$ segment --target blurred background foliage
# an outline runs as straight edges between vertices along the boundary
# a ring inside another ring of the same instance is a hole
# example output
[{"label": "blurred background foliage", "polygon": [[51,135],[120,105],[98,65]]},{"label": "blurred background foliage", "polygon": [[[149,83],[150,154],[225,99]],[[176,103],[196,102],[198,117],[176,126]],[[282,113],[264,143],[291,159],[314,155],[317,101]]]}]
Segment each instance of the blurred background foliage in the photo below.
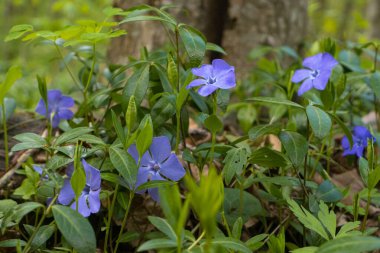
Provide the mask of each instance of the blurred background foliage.
[{"label": "blurred background foliage", "polygon": [[[101,21],[104,17],[102,12],[104,8],[113,4],[113,0],[0,0],[0,10],[2,20],[0,24],[0,80],[2,80],[7,69],[12,65],[16,64],[22,67],[24,77],[14,86],[8,96],[16,98],[18,103],[18,109],[34,110],[35,105],[39,98],[36,79],[36,75],[44,75],[50,85],[61,89],[65,92],[69,92],[72,86],[72,82],[64,68],[60,65],[57,53],[53,47],[40,45],[44,42],[34,42],[30,44],[17,40],[9,42],[3,42],[11,26],[19,24],[32,24],[36,30],[58,30],[75,23],[77,20],[90,19]],[[335,38],[338,42],[349,41],[357,43],[365,43],[374,38],[372,15],[378,15],[380,11],[371,14],[374,8],[379,5],[378,0],[343,0],[339,1],[319,0],[310,0],[308,7],[308,35],[305,40],[307,46],[315,41],[325,37]],[[96,50],[105,56],[107,45],[103,43]],[[77,70],[74,62],[72,68]]]}]

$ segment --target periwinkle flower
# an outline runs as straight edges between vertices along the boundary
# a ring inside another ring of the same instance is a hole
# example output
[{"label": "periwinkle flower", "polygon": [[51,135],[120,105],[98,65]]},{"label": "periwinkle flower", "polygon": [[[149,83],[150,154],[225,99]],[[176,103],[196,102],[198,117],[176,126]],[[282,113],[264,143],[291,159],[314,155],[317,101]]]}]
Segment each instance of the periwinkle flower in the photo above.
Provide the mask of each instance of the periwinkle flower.
[{"label": "periwinkle flower", "polygon": [[298,95],[300,96],[307,91],[313,88],[320,90],[324,90],[325,89],[333,69],[338,63],[333,56],[328,53],[321,53],[304,59],[302,65],[307,68],[303,69],[296,70],[292,78],[292,82],[297,83],[302,82],[302,83],[298,91]]},{"label": "periwinkle flower", "polygon": [[202,96],[207,96],[211,94],[219,88],[222,89],[228,89],[232,88],[236,86],[235,75],[235,70],[233,66],[231,66],[221,59],[214,59],[211,64],[205,64],[198,68],[193,68],[192,72],[195,76],[202,77],[194,80],[187,86],[187,89],[198,86],[203,86],[199,88],[198,93]]},{"label": "periwinkle flower", "polygon": [[46,113],[46,106],[44,100],[40,99],[35,111],[39,114],[48,118],[51,122],[53,128],[57,127],[61,120],[68,120],[72,118],[74,114],[69,108],[74,107],[74,101],[72,97],[62,95],[61,90],[49,90],[47,94],[48,106],[48,110]]},{"label": "periwinkle flower", "polygon": [[[161,180],[165,180],[169,179],[175,181],[179,180],[186,174],[185,170],[174,153],[171,153],[171,148],[169,139],[165,136],[161,136],[153,138],[152,143],[147,152],[145,152],[141,159],[140,166],[138,172],[137,179],[135,187],[137,187],[148,181]],[[159,201],[158,188],[149,188],[148,192],[154,201]],[[128,151],[137,163],[139,156],[135,145],[131,145]],[[139,192],[137,193],[143,194],[143,192]]]},{"label": "periwinkle flower", "polygon": [[366,127],[362,126],[355,126],[353,129],[352,140],[353,138],[353,145],[351,149],[349,141],[347,137],[348,136],[344,136],[341,143],[344,151],[342,156],[351,155],[355,155],[358,157],[362,157],[363,155],[364,150],[367,146],[368,142],[368,139],[372,139],[374,143],[376,141],[375,137],[370,133]]},{"label": "periwinkle flower", "polygon": [[[89,164],[82,158],[82,163],[86,176],[86,184],[81,194],[78,199],[78,211],[82,216],[87,217],[92,213],[97,213],[100,209],[100,200],[99,196],[101,188],[101,180],[100,171]],[[71,186],[70,180],[72,173],[73,168],[67,173],[70,178],[66,178],[63,186],[58,197],[58,203],[65,205],[69,205],[72,209],[76,210],[75,194]]]}]

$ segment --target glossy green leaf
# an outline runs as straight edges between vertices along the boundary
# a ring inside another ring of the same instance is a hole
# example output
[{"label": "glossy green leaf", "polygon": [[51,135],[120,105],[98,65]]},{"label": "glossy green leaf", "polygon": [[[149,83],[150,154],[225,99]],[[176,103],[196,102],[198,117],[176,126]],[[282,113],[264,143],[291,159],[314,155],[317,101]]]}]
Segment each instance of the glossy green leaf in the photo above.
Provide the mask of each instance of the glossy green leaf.
[{"label": "glossy green leaf", "polygon": [[149,82],[149,74],[150,66],[148,65],[144,65],[144,66],[135,71],[132,75],[127,81],[124,89],[123,94],[127,99],[128,102],[132,95],[133,96],[134,96],[136,104],[136,105],[140,105],[145,95],[148,88]]},{"label": "glossy green leaf", "polygon": [[259,125],[255,126],[249,130],[248,134],[250,139],[254,141],[265,135],[271,134],[275,134],[276,135],[280,132],[281,128],[281,125],[279,124],[268,124],[266,125]]},{"label": "glossy green leaf", "polygon": [[243,221],[241,217],[239,217],[235,222],[233,226],[232,233],[233,238],[238,239],[236,240],[240,240],[243,225]]},{"label": "glossy green leaf", "polygon": [[229,185],[233,177],[237,174],[241,174],[243,170],[246,165],[248,156],[247,151],[245,148],[233,148],[228,151],[226,156],[223,162],[224,164],[223,171],[226,184]]},{"label": "glossy green leaf", "polygon": [[[16,108],[16,100],[12,98],[9,98],[5,97],[3,101],[3,103],[5,107],[5,120],[8,121],[8,120],[13,114]],[[2,106],[0,102],[0,125],[4,124],[3,123]]]},{"label": "glossy green leaf", "polygon": [[79,253],[96,252],[96,240],[94,231],[89,221],[85,218],[79,213],[69,207],[60,205],[54,205],[52,208],[53,215],[57,226],[60,231],[65,238],[68,243]]},{"label": "glossy green leaf", "polygon": [[43,245],[53,234],[55,232],[56,228],[55,224],[51,224],[49,225],[44,225],[40,227],[36,233],[34,238],[31,244],[32,248],[31,246],[32,249],[37,249]]},{"label": "glossy green leaf", "polygon": [[190,26],[182,25],[180,26],[179,27],[179,34],[184,45],[187,53],[189,57],[189,66],[190,68],[194,67],[198,67],[199,65],[203,60],[204,54],[205,56],[206,47],[206,43],[202,36],[201,37],[200,32]]},{"label": "glossy green leaf", "polygon": [[151,110],[151,115],[154,121],[156,127],[160,126],[170,119],[176,112],[175,101],[175,95],[169,94],[165,95],[163,95],[154,105]]},{"label": "glossy green leaf", "polygon": [[148,181],[140,185],[139,186],[136,190],[137,191],[143,191],[152,188],[157,188],[163,186],[173,186],[171,185],[176,184],[176,182],[165,180],[151,180],[153,181]]},{"label": "glossy green leaf", "polygon": [[224,238],[214,238],[211,242],[211,244],[214,244],[219,245],[226,249],[234,250],[238,252],[251,253],[252,251],[242,242],[241,241],[234,238],[226,237],[222,237]]},{"label": "glossy green leaf", "polygon": [[320,253],[357,253],[373,251],[373,250],[380,249],[380,239],[375,237],[367,236],[346,236],[344,237],[338,238],[334,240],[329,241],[323,244],[320,247],[317,252]]},{"label": "glossy green leaf", "polygon": [[119,117],[118,118],[113,110],[111,110],[111,111],[113,126],[116,132],[117,136],[122,144],[125,145],[126,143],[126,137],[124,131],[124,129],[121,124]]},{"label": "glossy green leaf", "polygon": [[155,250],[167,248],[174,248],[177,246],[177,242],[175,241],[163,238],[159,239],[153,239],[146,242],[141,245],[137,250],[138,252],[151,250]]},{"label": "glossy green leaf", "polygon": [[57,146],[64,144],[85,134],[89,133],[93,131],[93,129],[88,127],[76,127],[78,128],[74,128],[67,131],[61,135],[56,139],[55,144]]},{"label": "glossy green leaf", "polygon": [[135,183],[136,182],[137,172],[138,169],[135,161],[132,157],[127,151],[114,147],[110,147],[109,151],[110,155],[110,158],[112,163],[115,168],[120,174],[128,184],[130,189],[132,190]]},{"label": "glossy green leaf", "polygon": [[134,95],[132,95],[129,100],[127,110],[125,116],[126,124],[129,136],[131,133],[135,126],[137,117],[137,110],[136,106],[135,99]]},{"label": "glossy green leaf", "polygon": [[248,99],[248,101],[252,101],[253,102],[266,104],[273,105],[281,105],[296,108],[300,109],[304,109],[305,108],[301,105],[286,99],[275,97],[256,97]]},{"label": "glossy green leaf", "polygon": [[137,137],[136,142],[136,147],[140,158],[142,157],[144,153],[148,150],[152,142],[153,136],[153,128],[152,121],[150,117],[149,116],[145,122],[145,124],[141,130],[141,131]]},{"label": "glossy green leaf", "polygon": [[310,125],[312,129],[315,136],[321,139],[328,135],[330,131],[332,124],[331,119],[328,114],[321,109],[317,107],[312,105],[308,105],[306,108],[306,113],[310,123]]},{"label": "glossy green leaf", "polygon": [[223,129],[223,124],[219,118],[214,114],[212,114],[206,119],[204,123],[206,128],[212,132],[213,133],[215,133]]},{"label": "glossy green leaf", "polygon": [[206,45],[206,50],[211,51],[217,52],[223,54],[223,55],[227,55],[227,54],[223,48],[216,44],[209,42],[207,42]]},{"label": "glossy green leaf", "polygon": [[282,153],[272,149],[265,147],[254,150],[251,154],[249,161],[251,162],[250,163],[269,168],[279,167],[283,167],[287,165],[288,163],[287,159],[286,158]]},{"label": "glossy green leaf", "polygon": [[21,25],[16,25],[11,28],[9,32],[4,41],[6,42],[17,39],[21,37],[26,33],[32,31],[34,29],[32,25],[26,24],[19,24]]},{"label": "glossy green leaf", "polygon": [[139,233],[131,231],[129,231],[125,233],[120,236],[119,242],[121,243],[125,243],[135,240],[139,239],[140,235]]},{"label": "glossy green leaf", "polygon": [[177,240],[177,237],[175,232],[168,222],[164,219],[159,217],[149,216],[148,218],[151,223],[159,230],[162,232],[172,240],[175,241]]},{"label": "glossy green leaf", "polygon": [[0,102],[2,102],[6,94],[16,81],[22,77],[22,75],[21,68],[18,66],[13,66],[11,67],[10,67],[6,75],[5,79],[0,85]]},{"label": "glossy green leaf", "polygon": [[336,202],[342,199],[343,198],[343,194],[338,190],[336,186],[332,184],[329,180],[326,180],[322,182],[317,189],[316,193],[316,197],[319,199],[324,201],[325,202]]},{"label": "glossy green leaf", "polygon": [[33,211],[38,208],[40,208],[44,209],[44,207],[41,203],[35,202],[26,202],[21,204],[20,204],[15,207],[14,210],[13,218],[17,224],[18,224],[25,215]]},{"label": "glossy green leaf", "polygon": [[308,150],[308,143],[305,137],[300,134],[296,132],[282,131],[279,135],[279,137],[284,148],[285,148],[286,154],[289,158],[292,163],[295,167],[300,167],[303,163]]},{"label": "glossy green leaf", "polygon": [[0,248],[16,248],[17,245],[22,246],[26,246],[26,242],[22,240],[16,239],[7,239],[9,240],[4,240],[0,242]]}]

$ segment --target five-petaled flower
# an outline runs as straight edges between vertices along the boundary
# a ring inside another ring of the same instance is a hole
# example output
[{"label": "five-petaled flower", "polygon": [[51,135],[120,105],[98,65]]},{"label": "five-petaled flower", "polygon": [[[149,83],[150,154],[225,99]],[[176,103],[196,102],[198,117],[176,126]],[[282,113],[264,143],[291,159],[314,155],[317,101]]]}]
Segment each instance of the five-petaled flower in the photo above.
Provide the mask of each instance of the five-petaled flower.
[{"label": "five-petaled flower", "polygon": [[292,78],[292,82],[296,83],[303,82],[300,87],[298,91],[299,96],[311,89],[315,88],[319,90],[323,90],[325,89],[333,69],[338,63],[333,56],[328,53],[322,53],[306,58],[305,58],[302,65],[308,69],[302,69],[296,70]]},{"label": "five-petaled flower", "polygon": [[235,70],[233,66],[231,66],[221,59],[214,59],[211,64],[205,64],[198,68],[193,68],[192,73],[196,76],[201,77],[200,79],[196,79],[191,82],[187,87],[187,89],[198,86],[203,85],[203,86],[199,88],[198,93],[202,96],[207,96],[209,95],[219,88],[224,89],[228,89],[232,88],[236,86],[235,75]]},{"label": "five-petaled flower", "polygon": [[47,94],[48,106],[48,110],[46,113],[46,106],[44,100],[40,99],[35,111],[39,114],[46,117],[51,123],[53,128],[57,127],[61,120],[68,120],[72,118],[74,114],[69,108],[74,106],[74,101],[72,97],[62,95],[61,90],[49,90]]},{"label": "five-petaled flower", "polygon": [[[140,166],[138,172],[136,184],[135,186],[136,188],[142,184],[148,181],[159,180],[165,180],[169,179],[175,181],[179,180],[186,174],[185,170],[174,153],[171,153],[171,148],[169,139],[166,136],[154,137],[148,151],[144,153],[141,159]],[[154,201],[159,201],[158,188],[149,188],[148,192]],[[135,145],[131,145],[128,151],[137,163],[139,156]],[[145,192],[137,192],[142,194]]]},{"label": "five-petaled flower", "polygon": [[342,145],[344,152],[343,151],[343,156],[350,155],[355,155],[358,157],[362,157],[363,155],[364,150],[367,146],[367,141],[368,139],[372,139],[374,143],[376,141],[375,137],[368,131],[368,129],[363,126],[355,126],[353,129],[352,140],[353,138],[353,145],[351,149],[349,141],[345,135],[342,140]]},{"label": "five-petaled flower", "polygon": [[[100,192],[101,180],[100,171],[89,164],[82,158],[82,163],[86,176],[86,184],[81,194],[78,199],[78,211],[82,216],[87,217],[92,213],[97,213],[100,209],[100,200],[99,196]],[[70,205],[72,209],[76,210],[75,194],[70,183],[70,179],[72,175],[73,167],[71,167],[67,173],[69,177],[65,179],[64,184],[62,188],[58,197],[58,203],[65,205]]]}]

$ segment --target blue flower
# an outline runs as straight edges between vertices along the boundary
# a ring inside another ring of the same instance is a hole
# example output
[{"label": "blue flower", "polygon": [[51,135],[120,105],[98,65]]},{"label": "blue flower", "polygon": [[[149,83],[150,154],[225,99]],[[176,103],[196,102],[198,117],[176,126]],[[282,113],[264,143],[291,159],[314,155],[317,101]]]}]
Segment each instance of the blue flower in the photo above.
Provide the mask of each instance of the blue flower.
[{"label": "blue flower", "polygon": [[367,141],[368,139],[372,139],[374,143],[376,141],[375,137],[363,126],[355,126],[353,130],[353,134],[352,137],[353,141],[353,145],[351,149],[349,141],[345,135],[342,140],[342,145],[344,152],[343,151],[343,156],[350,155],[355,155],[358,157],[362,157],[363,155],[364,150],[367,146]]},{"label": "blue flower", "polygon": [[[165,136],[161,136],[153,138],[152,143],[147,152],[142,156],[138,172],[137,179],[135,187],[137,187],[148,181],[161,180],[165,180],[169,179],[175,181],[179,180],[186,174],[185,170],[174,153],[171,153],[171,148],[169,139]],[[139,158],[137,150],[135,145],[131,145],[128,151],[137,163]],[[158,188],[149,188],[148,192],[155,201],[159,201]],[[144,192],[137,192],[141,194]]]},{"label": "blue flower", "polygon": [[292,82],[296,83],[303,82],[300,87],[298,91],[299,96],[311,89],[315,88],[319,90],[323,90],[325,89],[333,69],[338,63],[333,56],[328,53],[321,53],[304,59],[303,64],[306,69],[302,69],[296,70],[292,78]]},{"label": "blue flower", "polygon": [[192,69],[192,73],[196,76],[202,77],[200,79],[196,79],[191,82],[187,87],[187,89],[198,86],[202,86],[197,92],[202,96],[207,96],[209,95],[219,88],[224,89],[228,89],[232,88],[236,86],[235,75],[235,70],[233,66],[231,66],[221,59],[216,59],[212,61],[212,64],[202,65],[201,67]]},{"label": "blue flower", "polygon": [[69,108],[74,106],[74,101],[71,97],[63,96],[60,90],[49,90],[47,94],[48,104],[48,110],[46,113],[46,106],[44,100],[40,99],[35,111],[39,114],[46,117],[47,119],[51,121],[52,127],[54,128],[58,126],[61,120],[68,120],[72,118],[74,114]]},{"label": "blue flower", "polygon": [[[87,163],[83,158],[82,163],[86,176],[86,184],[81,194],[78,199],[78,211],[82,216],[87,217],[92,213],[97,213],[100,209],[100,200],[99,196],[101,188],[101,180],[100,171]],[[69,205],[72,209],[76,210],[75,194],[71,186],[70,179],[72,175],[73,167],[69,167],[69,171],[67,173],[69,177],[65,179],[64,184],[62,188],[58,197],[58,203],[65,205]]]}]

